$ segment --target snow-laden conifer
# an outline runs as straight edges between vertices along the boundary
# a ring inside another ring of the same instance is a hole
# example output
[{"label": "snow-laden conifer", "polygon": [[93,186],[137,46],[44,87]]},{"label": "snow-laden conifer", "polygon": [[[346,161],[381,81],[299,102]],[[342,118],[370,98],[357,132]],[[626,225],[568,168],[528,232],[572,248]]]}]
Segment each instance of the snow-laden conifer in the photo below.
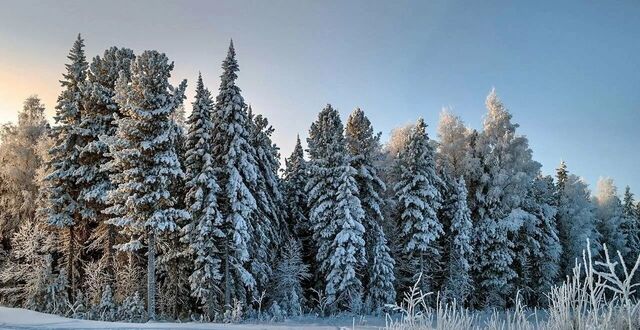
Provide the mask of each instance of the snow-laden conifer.
[{"label": "snow-laden conifer", "polygon": [[281,181],[277,174],[280,167],[280,158],[279,149],[272,141],[271,136],[274,130],[265,117],[259,114],[255,115],[250,107],[247,108],[250,122],[250,143],[253,147],[257,164],[258,173],[256,185],[253,192],[256,202],[257,209],[252,218],[252,227],[254,228],[253,251],[254,258],[251,262],[251,269],[256,279],[258,292],[264,291],[268,286],[272,271],[272,267],[269,261],[275,258],[284,241],[291,237],[285,222],[286,212],[282,192]]},{"label": "snow-laden conifer", "polygon": [[546,295],[559,278],[560,259],[562,250],[558,235],[558,230],[556,222],[557,205],[554,193],[555,188],[553,178],[548,176],[538,176],[534,180],[522,205],[523,213],[522,226],[517,237],[515,265],[518,272],[518,288],[524,297],[528,299],[532,305],[546,304]]},{"label": "snow-laden conifer", "polygon": [[611,178],[600,178],[597,185],[597,193],[594,199],[594,203],[596,206],[596,227],[600,235],[600,243],[605,244],[610,251],[619,251],[624,255],[628,254],[626,233],[623,229],[624,225],[623,207],[617,193],[617,188]]},{"label": "snow-laden conifer", "polygon": [[188,127],[186,142],[185,168],[187,177],[186,187],[187,191],[185,199],[187,208],[191,215],[191,221],[183,230],[186,238],[190,245],[193,261],[193,272],[190,277],[191,295],[198,299],[204,306],[209,318],[214,317],[213,313],[220,303],[218,296],[220,290],[221,268],[221,252],[219,247],[223,234],[221,228],[222,220],[217,203],[217,199],[220,189],[217,183],[211,152],[213,128],[212,116],[214,104],[210,93],[204,86],[201,75],[196,83],[196,92],[192,111],[187,121]]},{"label": "snow-laden conifer", "polygon": [[635,206],[634,195],[631,191],[629,186],[626,186],[622,203],[623,211],[622,209],[623,220],[621,226],[621,228],[626,238],[627,256],[626,260],[633,260],[640,252],[640,214],[637,213]]},{"label": "snow-laden conifer", "polygon": [[86,227],[85,218],[90,215],[79,195],[80,188],[78,184],[78,175],[80,151],[82,146],[78,128],[80,123],[84,105],[83,98],[88,65],[84,51],[84,41],[79,34],[68,56],[69,62],[66,66],[66,70],[61,81],[63,89],[57,100],[55,119],[56,125],[53,129],[54,145],[50,150],[51,157],[48,167],[50,171],[46,179],[48,183],[47,195],[49,199],[48,218],[48,223],[59,228],[65,228],[66,232],[63,237],[66,247],[63,252],[69,281],[69,297],[75,297],[74,291],[79,284],[76,279],[80,277],[80,271],[79,262],[82,258],[82,246],[86,238],[86,230],[74,230],[78,227]]},{"label": "snow-laden conifer", "polygon": [[367,260],[367,273],[364,279],[366,289],[365,298],[367,307],[376,310],[395,301],[394,277],[394,262],[390,255],[386,237],[382,226],[384,220],[382,210],[384,203],[382,194],[386,188],[383,182],[378,175],[378,169],[374,162],[381,158],[380,133],[374,134],[373,128],[369,120],[361,109],[357,108],[349,115],[345,129],[345,138],[346,148],[351,158],[351,165],[358,171],[355,177],[358,188],[358,196],[365,214],[363,221],[365,232],[365,241]]},{"label": "snow-laden conifer", "polygon": [[222,216],[222,231],[224,235],[223,243],[219,247],[222,253],[222,284],[225,309],[230,311],[234,298],[244,304],[248,299],[247,290],[255,290],[256,280],[248,268],[251,257],[250,253],[254,229],[251,224],[251,219],[257,208],[256,201],[252,193],[257,183],[258,169],[253,148],[249,142],[250,134],[250,124],[244,101],[240,93],[240,89],[235,83],[239,69],[235,54],[235,50],[231,41],[226,59],[222,63],[223,73],[213,116],[213,156],[220,192],[218,199],[218,206]]},{"label": "snow-laden conifer", "polygon": [[110,178],[115,188],[108,194],[108,202],[112,205],[106,210],[112,217],[109,222],[122,228],[122,234],[131,238],[129,242],[119,245],[120,250],[135,251],[147,246],[147,306],[149,318],[155,319],[156,277],[156,240],[162,232],[176,230],[176,221],[189,217],[188,213],[174,207],[177,202],[177,196],[172,196],[171,191],[172,183],[184,176],[176,154],[172,121],[169,117],[183,101],[186,81],[182,82],[178,88],[172,87],[168,82],[173,66],[165,55],[156,51],[146,51],[131,64],[131,79],[128,83],[126,76],[121,73],[116,88],[116,101],[126,115],[117,120],[117,133],[109,140],[110,156],[114,158],[107,164],[112,173]]},{"label": "snow-laden conifer", "polygon": [[566,165],[563,162],[557,171],[556,188],[556,197],[558,205],[557,223],[562,252],[560,262],[560,276],[572,275],[572,270],[577,260],[582,260],[582,252],[585,247],[585,242],[589,239],[591,243],[592,254],[597,254],[600,248],[599,240],[600,236],[597,231],[596,227],[595,210],[591,198],[591,193],[586,183],[581,178],[569,173],[566,169]]},{"label": "snow-laden conifer", "polygon": [[103,55],[94,57],[87,73],[87,79],[84,90],[84,105],[77,131],[83,145],[79,150],[78,160],[79,166],[76,172],[78,178],[77,183],[79,187],[78,199],[84,203],[86,207],[87,219],[97,226],[92,232],[89,240],[88,249],[93,252],[97,250],[102,252],[101,262],[104,262],[107,273],[106,283],[94,283],[100,287],[109,284],[113,284],[115,274],[114,253],[113,247],[116,243],[116,230],[113,225],[106,223],[108,216],[103,212],[107,205],[107,193],[113,188],[105,166],[110,160],[106,139],[116,133],[116,118],[123,115],[115,99],[115,86],[121,71],[128,79],[130,75],[130,66],[135,56],[131,49],[112,47],[104,51]]},{"label": "snow-laden conifer", "polygon": [[476,301],[478,305],[498,307],[504,306],[513,292],[513,280],[517,275],[513,267],[514,250],[513,233],[518,231],[522,223],[522,213],[521,207],[533,178],[537,175],[540,164],[532,160],[532,152],[528,145],[527,138],[516,133],[519,125],[512,122],[512,116],[498,98],[494,90],[487,96],[486,105],[488,111],[483,124],[483,130],[474,142],[475,169],[471,171],[472,183],[472,217],[476,233],[474,240],[476,256],[474,266],[474,271],[476,286]]},{"label": "snow-laden conifer", "polygon": [[355,179],[357,172],[350,164],[344,142],[343,129],[338,112],[328,104],[319,114],[317,119],[312,125],[307,139],[311,161],[311,174],[307,187],[310,211],[310,222],[317,251],[316,258],[319,269],[318,279],[322,284],[327,297],[327,303],[335,309],[346,307],[352,300],[363,296],[361,276],[358,271],[366,262],[364,244],[364,213],[358,196],[358,189]]},{"label": "snow-laden conifer", "polygon": [[404,271],[408,277],[401,280],[403,284],[409,286],[420,277],[419,285],[423,292],[430,292],[433,288],[433,280],[440,257],[440,252],[436,242],[443,233],[443,227],[437,215],[442,203],[442,197],[439,190],[443,183],[436,172],[433,147],[430,143],[426,130],[427,126],[422,119],[419,119],[410,134],[406,145],[400,151],[396,165],[400,174],[400,178],[394,188],[399,217],[396,221],[401,230],[402,242],[404,257]]},{"label": "snow-laden conifer", "polygon": [[470,211],[467,205],[467,190],[463,176],[457,179],[452,179],[446,174],[443,179],[447,187],[444,194],[442,210],[443,222],[447,227],[443,229],[445,233],[443,241],[444,245],[443,265],[444,263],[442,288],[443,300],[451,302],[455,301],[459,304],[464,305],[467,299],[473,290],[473,285],[470,272],[473,255],[472,239],[473,235],[473,227],[470,216]]}]

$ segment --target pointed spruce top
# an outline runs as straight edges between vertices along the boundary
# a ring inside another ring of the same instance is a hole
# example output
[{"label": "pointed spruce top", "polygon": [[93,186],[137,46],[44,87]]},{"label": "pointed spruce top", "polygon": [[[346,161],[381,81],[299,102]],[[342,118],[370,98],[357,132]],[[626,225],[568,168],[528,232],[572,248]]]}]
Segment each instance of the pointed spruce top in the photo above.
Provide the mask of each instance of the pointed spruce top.
[{"label": "pointed spruce top", "polygon": [[202,78],[201,72],[199,72],[196,84],[196,94],[201,93],[205,90]]}]

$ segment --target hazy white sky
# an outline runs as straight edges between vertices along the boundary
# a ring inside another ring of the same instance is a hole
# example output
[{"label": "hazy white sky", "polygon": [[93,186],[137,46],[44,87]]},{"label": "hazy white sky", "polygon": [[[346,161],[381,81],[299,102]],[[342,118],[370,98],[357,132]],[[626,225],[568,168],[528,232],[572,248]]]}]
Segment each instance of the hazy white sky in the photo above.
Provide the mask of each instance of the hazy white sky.
[{"label": "hazy white sky", "polygon": [[540,1],[532,2],[498,1],[465,2],[459,1],[85,1],[2,1],[0,16],[0,122],[14,121],[24,99],[31,94],[40,94],[52,115],[68,50],[79,31],[84,36],[89,58],[114,45],[132,48],[138,53],[148,48],[164,51],[175,63],[174,79],[188,78],[190,95],[199,70],[214,94],[219,84],[220,64],[233,37],[241,70],[238,82],[247,101],[252,104],[255,111],[265,114],[276,128],[275,139],[285,156],[290,153],[297,133],[304,138],[311,122],[326,103],[332,103],[345,117],[355,106],[361,106],[384,137],[393,127],[424,117],[433,138],[440,108],[448,105],[472,127],[481,127],[485,96],[493,85],[521,127],[519,132],[528,136],[536,158],[550,174],[563,158],[572,172],[585,177],[593,188],[599,176],[612,176],[621,190],[627,183],[640,194],[640,131],[637,127],[640,122],[640,1]]}]

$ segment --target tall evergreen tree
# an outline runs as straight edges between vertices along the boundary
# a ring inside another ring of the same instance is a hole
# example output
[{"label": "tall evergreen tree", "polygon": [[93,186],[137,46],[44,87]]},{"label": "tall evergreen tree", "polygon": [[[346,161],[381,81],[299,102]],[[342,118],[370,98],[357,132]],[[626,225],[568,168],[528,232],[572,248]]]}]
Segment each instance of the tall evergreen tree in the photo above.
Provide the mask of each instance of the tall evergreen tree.
[{"label": "tall evergreen tree", "polygon": [[214,104],[210,93],[204,86],[201,75],[199,75],[196,87],[195,99],[193,103],[193,109],[187,121],[189,126],[186,141],[186,150],[185,165],[187,181],[186,205],[191,214],[191,222],[183,230],[189,243],[193,254],[194,270],[190,277],[191,289],[191,294],[203,304],[210,319],[214,317],[214,312],[220,303],[217,294],[220,290],[221,269],[221,252],[219,248],[223,235],[221,228],[222,222],[222,217],[218,209],[217,200],[220,189],[217,183],[212,155],[213,126],[212,115]]},{"label": "tall evergreen tree", "polygon": [[560,270],[561,278],[571,274],[576,261],[582,261],[582,252],[586,247],[587,238],[592,244],[591,248],[595,255],[599,250],[599,235],[596,229],[594,208],[590,197],[591,193],[586,184],[582,179],[568,172],[566,168],[566,164],[563,161],[557,171],[556,182],[556,199],[558,207],[556,219],[561,247]]},{"label": "tall evergreen tree", "polygon": [[436,172],[434,155],[434,151],[426,131],[426,125],[421,117],[410,134],[407,145],[400,151],[396,165],[399,169],[400,178],[395,188],[399,217],[396,221],[401,230],[405,267],[405,278],[401,279],[401,283],[408,287],[417,280],[416,276],[420,276],[420,287],[423,292],[429,292],[435,287],[433,282],[440,260],[440,251],[437,245],[437,240],[443,233],[443,227],[437,215],[442,203],[440,189],[443,183]]},{"label": "tall evergreen tree", "polygon": [[546,176],[538,176],[534,180],[522,205],[523,215],[523,222],[516,245],[517,255],[515,259],[515,264],[518,274],[517,285],[532,306],[546,303],[546,295],[558,279],[561,249],[556,221],[557,205],[554,195],[555,186],[552,177]]},{"label": "tall evergreen tree", "polygon": [[[462,306],[473,291],[473,285],[470,272],[473,255],[472,239],[473,233],[473,226],[471,220],[470,211],[467,205],[467,191],[464,179],[461,177],[456,180],[444,179],[447,186],[443,199],[442,213],[443,217],[442,222],[446,224],[445,229],[443,259],[444,263],[442,291],[444,301],[455,301]],[[443,177],[448,178],[447,174]]]},{"label": "tall evergreen tree", "polygon": [[308,169],[307,162],[304,158],[304,153],[299,136],[297,136],[295,146],[293,151],[289,157],[285,159],[285,168],[283,174],[283,188],[287,214],[287,224],[291,233],[302,241],[302,247],[303,259],[307,262],[306,256],[310,255],[309,245],[311,244],[310,239],[309,212],[307,206],[307,195],[305,189],[308,178]]},{"label": "tall evergreen tree", "polygon": [[108,282],[101,285],[113,285],[115,273],[114,257],[115,253],[113,247],[116,243],[116,230],[113,225],[106,223],[108,216],[102,212],[107,208],[106,193],[113,188],[108,173],[103,167],[110,161],[106,139],[116,133],[116,118],[122,115],[119,107],[115,100],[115,88],[116,82],[121,71],[128,79],[130,75],[130,66],[135,57],[132,49],[112,47],[104,51],[103,57],[95,56],[89,68],[88,75],[84,90],[84,107],[77,130],[79,137],[83,142],[78,155],[78,183],[80,187],[78,199],[86,205],[87,218],[94,228],[90,238],[89,250],[102,250],[102,260],[105,264]]},{"label": "tall evergreen tree", "polygon": [[254,231],[251,221],[258,207],[253,193],[257,184],[258,168],[255,156],[255,151],[249,142],[251,125],[246,109],[246,105],[240,93],[240,89],[235,83],[239,69],[235,56],[235,50],[231,41],[227,56],[222,65],[223,73],[214,111],[213,146],[212,154],[221,192],[218,197],[218,206],[222,216],[222,231],[225,239],[220,247],[222,251],[222,277],[225,310],[230,310],[233,297],[242,303],[247,301],[247,292],[256,288],[256,279],[248,268],[252,256],[250,253]]},{"label": "tall evergreen tree", "polygon": [[49,224],[66,230],[64,239],[66,247],[63,253],[66,260],[66,272],[68,276],[69,297],[75,297],[75,290],[79,284],[78,280],[81,276],[79,264],[81,257],[77,254],[81,253],[87,231],[85,218],[90,215],[79,195],[78,175],[80,151],[83,146],[78,130],[83,110],[83,97],[88,65],[84,51],[84,41],[79,34],[68,56],[70,63],[66,65],[67,72],[63,76],[61,83],[63,90],[57,101],[55,120],[56,125],[53,129],[55,144],[50,150],[51,157],[49,165],[50,172],[46,179],[48,183],[48,196],[49,200],[48,219]]},{"label": "tall evergreen tree", "polygon": [[637,213],[635,206],[634,195],[631,191],[629,186],[626,186],[623,201],[623,220],[621,228],[626,237],[626,245],[628,254],[625,260],[629,260],[630,264],[634,262],[640,252],[640,214]]},{"label": "tall evergreen tree", "polygon": [[328,104],[319,114],[317,120],[312,125],[307,139],[311,161],[311,174],[307,188],[309,198],[310,218],[314,240],[317,250],[316,259],[318,263],[320,279],[324,279],[324,288],[327,298],[327,303],[335,308],[352,307],[363,295],[361,277],[358,271],[365,265],[364,218],[364,211],[358,197],[358,189],[355,177],[358,173],[350,164],[344,142],[343,127],[338,112]]},{"label": "tall evergreen tree", "polygon": [[[285,159],[285,167],[282,178],[285,203],[287,218],[287,225],[291,234],[299,240],[299,248],[303,264],[307,267],[309,274],[315,274],[315,246],[312,237],[312,233],[309,218],[309,210],[307,206],[307,193],[305,188],[309,178],[308,167],[307,161],[304,158],[304,153],[299,136],[297,136],[295,146],[293,151],[289,157]],[[313,276],[309,275],[302,279],[301,285],[305,292],[310,291],[313,287]]]},{"label": "tall evergreen tree", "polygon": [[476,254],[476,261],[474,269],[477,290],[476,295],[478,305],[496,307],[504,307],[512,294],[512,281],[517,275],[512,265],[514,254],[514,234],[518,231],[522,221],[522,213],[519,209],[527,193],[529,186],[540,168],[540,164],[532,160],[532,152],[525,137],[516,134],[517,124],[511,122],[512,117],[493,90],[487,97],[486,104],[488,112],[483,125],[483,129],[475,143],[475,153],[479,160],[474,199],[478,202],[473,204],[474,209],[472,215],[476,232],[475,240]]},{"label": "tall evergreen tree", "polygon": [[259,293],[263,291],[269,286],[269,279],[272,273],[272,267],[268,261],[276,257],[278,250],[283,242],[290,237],[285,221],[286,213],[280,179],[277,174],[280,167],[279,149],[272,141],[271,136],[274,130],[269,124],[268,120],[260,114],[254,115],[248,106],[250,124],[250,143],[253,147],[258,170],[257,183],[253,193],[257,203],[257,209],[252,218],[252,226],[255,231],[253,243],[254,257],[251,263],[251,269],[257,281]]},{"label": "tall evergreen tree", "polygon": [[173,66],[165,55],[156,51],[146,51],[131,64],[131,81],[128,83],[124,74],[120,74],[116,90],[116,100],[126,116],[118,119],[116,135],[110,141],[110,154],[113,158],[106,168],[112,170],[110,178],[115,188],[108,194],[108,202],[112,205],[106,210],[112,217],[109,223],[122,227],[123,235],[130,237],[131,241],[117,246],[123,251],[138,251],[146,244],[147,254],[147,310],[150,319],[155,319],[156,311],[156,240],[162,232],[176,230],[176,222],[189,216],[187,212],[174,207],[177,202],[176,196],[171,195],[171,184],[184,175],[176,155],[172,121],[169,117],[183,101],[186,81],[182,82],[178,88],[172,87],[168,82]]},{"label": "tall evergreen tree", "polygon": [[363,221],[365,232],[365,241],[368,270],[365,280],[367,307],[377,311],[386,304],[395,302],[394,277],[394,262],[390,255],[382,225],[384,220],[382,210],[384,202],[382,194],[386,188],[383,182],[378,175],[378,169],[375,165],[375,161],[381,157],[380,134],[374,134],[373,128],[369,120],[361,109],[357,108],[349,116],[345,129],[345,136],[346,148],[351,157],[351,165],[358,171],[355,177],[358,188],[358,195],[365,214]]},{"label": "tall evergreen tree", "polygon": [[598,188],[594,201],[596,206],[596,226],[601,238],[601,244],[605,244],[610,252],[620,251],[624,257],[628,252],[626,242],[626,233],[623,229],[624,225],[623,208],[620,200],[617,195],[617,188],[611,178],[601,178],[598,182],[597,188]]}]

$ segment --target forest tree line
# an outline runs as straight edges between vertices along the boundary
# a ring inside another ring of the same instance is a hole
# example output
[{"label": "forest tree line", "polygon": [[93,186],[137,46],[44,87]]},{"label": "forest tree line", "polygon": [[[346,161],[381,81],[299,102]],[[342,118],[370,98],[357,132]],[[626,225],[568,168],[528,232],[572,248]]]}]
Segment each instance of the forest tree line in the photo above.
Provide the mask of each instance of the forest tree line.
[{"label": "forest tree line", "polygon": [[554,177],[541,174],[541,165],[534,160],[526,137],[517,133],[518,125],[493,90],[486,99],[487,112],[481,130],[470,129],[453,113],[444,111],[437,126],[437,139],[430,139],[424,120],[395,129],[384,146],[363,110],[356,108],[343,124],[338,111],[328,104],[310,126],[305,151],[299,138],[292,153],[281,167],[279,150],[272,140],[273,126],[245,102],[236,83],[239,68],[232,42],[223,63],[219,90],[215,98],[199,75],[189,116],[184,111],[186,80],[173,87],[169,82],[174,65],[165,54],[153,50],[137,55],[131,49],[111,47],[88,62],[84,50],[84,41],[79,35],[70,51],[52,126],[47,121],[43,104],[35,95],[27,99],[16,123],[4,124],[0,133],[0,304],[71,316],[103,320],[196,319],[212,321],[233,321],[265,313],[278,317],[293,316],[312,311],[324,315],[342,312],[380,313],[416,283],[423,292],[439,292],[438,299],[477,309],[511,307],[518,292],[527,305],[545,307],[548,289],[568,276],[590,240],[592,252],[597,255],[604,245],[633,261],[640,252],[640,206],[627,186],[621,200],[612,179],[602,179],[593,195],[584,181],[561,162]]}]

